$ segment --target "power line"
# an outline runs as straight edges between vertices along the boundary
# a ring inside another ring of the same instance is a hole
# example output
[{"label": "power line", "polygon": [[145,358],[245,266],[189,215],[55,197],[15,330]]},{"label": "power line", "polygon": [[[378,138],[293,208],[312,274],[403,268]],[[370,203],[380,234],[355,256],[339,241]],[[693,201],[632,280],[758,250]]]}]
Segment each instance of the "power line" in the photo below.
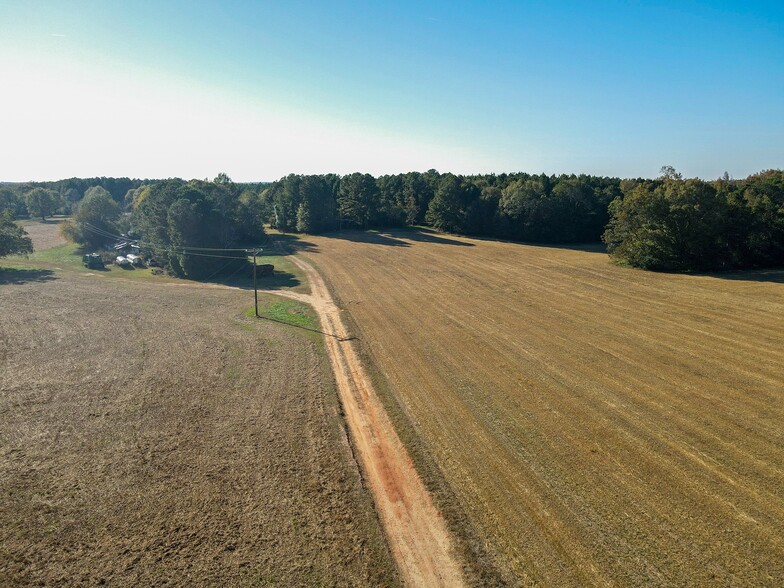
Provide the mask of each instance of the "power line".
[{"label": "power line", "polygon": [[[120,235],[115,235],[105,230],[88,223],[83,223],[86,229],[98,235],[108,238],[119,240],[125,240],[155,251],[179,255],[185,255],[214,258],[230,259],[230,261],[224,264],[209,275],[205,280],[208,281],[228,267],[231,263],[243,260],[247,263],[248,256],[252,251],[253,259],[253,280],[255,311],[255,317],[260,318],[258,306],[257,271],[256,257],[263,250],[260,246],[252,249],[224,248],[174,247],[164,247],[143,242],[139,240],[129,239]],[[241,251],[245,253],[245,257],[220,255],[200,253],[196,251],[215,251],[230,252]],[[223,279],[226,283],[245,267],[245,264],[240,264],[234,271]]]},{"label": "power line", "polygon": [[101,236],[118,240],[127,240],[135,243],[139,246],[151,249],[157,252],[163,252],[180,255],[185,255],[229,259],[243,259],[239,256],[231,256],[206,253],[200,253],[204,251],[241,252],[246,252],[249,250],[242,248],[206,248],[186,246],[174,246],[166,247],[149,243],[139,240],[131,239],[110,233],[88,223],[84,223],[85,227],[90,231]]}]

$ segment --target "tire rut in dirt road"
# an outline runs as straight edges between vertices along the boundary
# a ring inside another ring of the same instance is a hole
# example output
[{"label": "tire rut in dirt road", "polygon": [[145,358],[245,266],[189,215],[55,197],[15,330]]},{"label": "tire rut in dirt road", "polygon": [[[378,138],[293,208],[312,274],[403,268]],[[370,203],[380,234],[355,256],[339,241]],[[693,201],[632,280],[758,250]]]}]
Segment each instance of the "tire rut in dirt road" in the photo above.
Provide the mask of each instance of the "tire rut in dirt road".
[{"label": "tire rut in dirt road", "polygon": [[[306,273],[312,289],[312,295],[297,294],[288,296],[309,303],[318,311],[324,332],[335,336],[325,336],[326,343],[352,439],[371,490],[394,558],[407,586],[464,586],[465,582],[461,567],[454,554],[452,542],[444,521],[434,504],[375,392],[354,348],[349,340],[340,313],[319,273],[308,263],[293,255],[292,260]],[[295,293],[275,292],[284,296]]]}]

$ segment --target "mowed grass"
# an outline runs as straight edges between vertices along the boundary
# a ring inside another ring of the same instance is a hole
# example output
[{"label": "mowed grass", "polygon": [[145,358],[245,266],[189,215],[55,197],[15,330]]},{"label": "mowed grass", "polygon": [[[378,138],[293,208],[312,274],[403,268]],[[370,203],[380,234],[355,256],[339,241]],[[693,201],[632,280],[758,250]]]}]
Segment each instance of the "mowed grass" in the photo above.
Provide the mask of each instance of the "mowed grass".
[{"label": "mowed grass", "polygon": [[[316,329],[318,326],[318,321],[312,309],[301,303],[291,300],[283,300],[269,299],[266,303],[262,300],[259,306],[259,316],[274,321],[308,329]],[[250,317],[255,317],[255,307],[245,311],[245,316]]]},{"label": "mowed grass", "polygon": [[[43,223],[36,220],[27,220],[18,222],[33,239],[34,252],[26,256],[9,256],[0,260],[0,273],[2,268],[19,270],[26,269],[41,269],[88,274],[106,278],[118,278],[160,282],[183,281],[164,275],[153,275],[152,268],[142,267],[121,267],[109,263],[102,269],[86,268],[82,262],[82,256],[94,250],[82,250],[77,244],[67,242],[61,235],[59,227],[64,219],[55,219]],[[270,246],[266,246],[256,260],[257,265],[270,264],[275,266],[274,275],[257,278],[257,286],[259,290],[273,291],[283,289],[309,294],[309,287],[302,271],[285,256]],[[225,275],[221,273],[210,276],[204,282],[221,284],[251,290],[253,286],[252,272]]]},{"label": "mowed grass", "polygon": [[[0,585],[244,586],[397,585],[397,579],[371,499],[362,482],[348,444],[330,366],[320,339],[308,331],[244,316],[253,293],[182,281],[134,281],[99,278],[95,272],[44,269],[0,269]],[[275,308],[280,299],[261,293],[263,308]],[[307,308],[290,308],[295,316],[313,316]]]},{"label": "mowed grass", "polygon": [[375,365],[377,382],[418,465],[483,582],[551,586],[621,585],[776,586],[784,585],[784,270],[713,276],[655,274],[616,266],[597,248],[542,247],[451,237],[416,230],[308,237],[307,256],[319,266],[351,319],[365,352]]}]

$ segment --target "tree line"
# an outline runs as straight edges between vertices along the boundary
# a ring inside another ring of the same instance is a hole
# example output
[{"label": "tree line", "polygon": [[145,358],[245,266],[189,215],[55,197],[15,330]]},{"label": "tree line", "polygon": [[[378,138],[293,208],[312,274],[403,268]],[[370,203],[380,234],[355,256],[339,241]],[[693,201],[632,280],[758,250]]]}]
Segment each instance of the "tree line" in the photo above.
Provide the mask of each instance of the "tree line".
[{"label": "tree line", "polygon": [[672,167],[664,166],[659,179],[624,179],[583,175],[496,174],[463,176],[432,171],[374,177],[366,174],[304,176],[290,175],[261,190],[257,206],[264,221],[281,230],[317,233],[343,229],[427,224],[440,231],[537,243],[583,243],[603,241],[614,260],[649,270],[698,271],[784,266],[784,172],[771,169],[738,181],[725,176],[715,181],[682,178]]},{"label": "tree line", "polygon": [[[27,211],[38,215],[47,199],[43,193],[70,195],[73,220],[65,229],[73,240],[96,247],[104,234],[124,230],[134,232],[154,248],[172,273],[200,277],[220,270],[220,262],[181,252],[190,247],[228,248],[262,238],[265,223],[284,232],[322,233],[341,230],[428,225],[440,231],[537,243],[583,243],[603,241],[614,260],[652,270],[699,271],[784,265],[784,172],[772,169],[737,181],[726,176],[715,181],[685,178],[666,165],[658,179],[624,179],[584,175],[490,174],[467,176],[427,171],[375,177],[369,174],[290,175],[268,184],[235,184],[223,173],[211,181],[173,179],[158,181],[119,179],[65,180],[55,186],[29,186],[22,194]],[[0,191],[0,209],[19,210],[3,187]],[[83,197],[76,199],[69,191],[88,185]]]},{"label": "tree line", "polygon": [[71,214],[84,196],[88,189],[97,186],[107,191],[118,204],[122,205],[128,192],[150,181],[126,178],[97,177],[93,178],[72,178],[50,182],[0,183],[0,211],[9,210],[17,217],[37,217],[43,220],[55,214]]},{"label": "tree line", "polygon": [[610,220],[603,237],[611,256],[617,260],[645,269],[673,271],[701,271],[784,266],[784,172],[777,170],[764,171],[741,180],[733,180],[727,176],[712,182],[695,179],[684,179],[671,168],[665,167],[659,179],[621,183],[622,197],[614,199],[609,206]]},{"label": "tree line", "polygon": [[356,173],[340,177],[336,175],[289,175],[261,190],[258,205],[265,220],[279,230],[315,233],[351,228],[389,227],[425,224],[446,232],[535,242],[564,243],[598,241],[608,221],[608,204],[619,195],[620,179],[581,175],[562,175],[498,174],[462,176],[431,170],[425,173],[413,172],[376,178],[368,174]]}]

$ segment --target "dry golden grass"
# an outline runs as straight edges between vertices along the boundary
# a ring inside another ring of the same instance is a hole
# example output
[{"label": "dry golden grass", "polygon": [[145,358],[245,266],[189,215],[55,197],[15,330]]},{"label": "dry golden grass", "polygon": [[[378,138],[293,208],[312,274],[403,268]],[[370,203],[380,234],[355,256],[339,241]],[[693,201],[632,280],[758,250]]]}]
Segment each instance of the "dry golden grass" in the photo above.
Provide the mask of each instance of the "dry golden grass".
[{"label": "dry golden grass", "polygon": [[[347,442],[334,382],[320,336],[308,331],[245,316],[253,293],[200,285],[105,279],[86,270],[57,272],[41,269],[0,270],[0,586],[112,585],[123,586],[396,585],[396,574],[368,492],[363,486]],[[279,299],[261,295],[262,308]]]},{"label": "dry golden grass", "polygon": [[475,557],[486,557],[483,582],[555,586],[608,585],[781,586],[784,582],[784,272],[762,272],[715,277],[648,273],[611,265],[605,253],[577,248],[539,247],[402,231],[383,234],[346,233],[341,236],[307,237],[300,247],[319,267],[351,318],[365,347],[402,415],[398,424],[422,467],[443,508]]},{"label": "dry golden grass", "polygon": [[67,242],[60,232],[60,228],[65,219],[62,218],[50,219],[42,223],[39,219],[35,219],[20,221],[19,223],[33,240],[34,248],[36,251],[48,249],[65,245]]}]

